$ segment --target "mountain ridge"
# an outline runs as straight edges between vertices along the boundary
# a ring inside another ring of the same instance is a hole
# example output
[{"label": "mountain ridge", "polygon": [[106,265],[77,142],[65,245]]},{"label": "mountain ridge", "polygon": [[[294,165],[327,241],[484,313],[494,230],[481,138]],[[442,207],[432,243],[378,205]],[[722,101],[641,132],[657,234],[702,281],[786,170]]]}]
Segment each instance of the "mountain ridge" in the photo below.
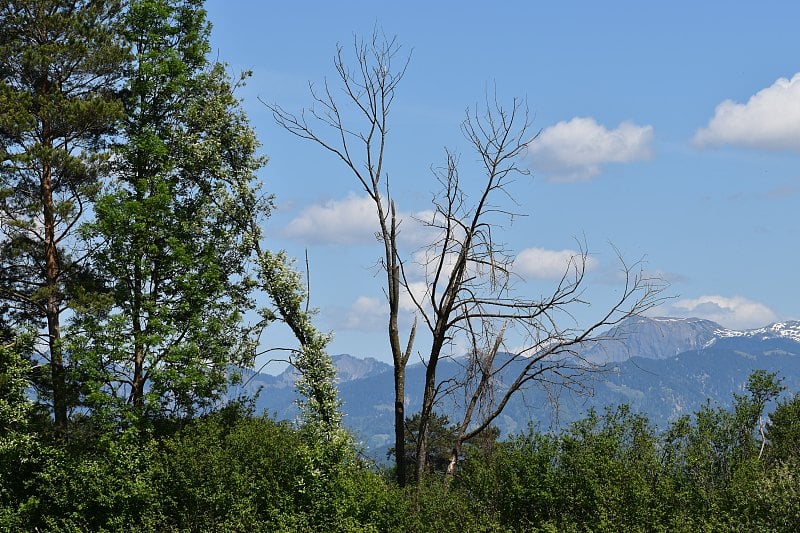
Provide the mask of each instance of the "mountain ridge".
[{"label": "mountain ridge", "polygon": [[[735,393],[742,393],[748,374],[757,368],[780,373],[791,392],[800,391],[800,321],[781,322],[749,330],[732,330],[708,320],[662,317],[650,318],[636,317],[614,327],[604,336],[612,338],[605,347],[588,347],[582,355],[595,363],[602,356],[607,358],[604,371],[590,376],[593,382],[592,395],[579,397],[563,391],[556,406],[551,403],[548,393],[536,387],[530,387],[515,397],[495,423],[504,436],[523,431],[532,423],[542,429],[558,429],[584,416],[589,408],[601,409],[627,402],[634,411],[645,413],[657,427],[663,429],[679,416],[692,413],[708,400],[727,406]],[[345,425],[359,438],[370,455],[380,459],[393,435],[393,391],[391,366],[372,357],[363,359],[347,354],[332,356],[338,375],[338,384],[345,414]],[[297,415],[294,388],[286,386],[293,370],[288,369],[278,376],[252,376],[248,388],[262,387],[256,406],[280,418],[294,419]],[[406,412],[411,415],[420,409],[425,367],[420,362],[407,367]],[[458,359],[445,359],[440,362],[439,375],[444,380],[462,370]],[[458,407],[456,398],[441,403],[441,410],[456,422]],[[498,381],[499,387],[508,382],[508,376],[500,375]]]}]

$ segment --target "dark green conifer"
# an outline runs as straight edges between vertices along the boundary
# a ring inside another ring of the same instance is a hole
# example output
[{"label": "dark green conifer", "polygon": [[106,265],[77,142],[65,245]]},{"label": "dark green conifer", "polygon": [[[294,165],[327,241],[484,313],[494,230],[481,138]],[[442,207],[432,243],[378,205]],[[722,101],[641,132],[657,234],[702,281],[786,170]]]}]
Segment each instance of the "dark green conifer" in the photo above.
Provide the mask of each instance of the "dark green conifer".
[{"label": "dark green conifer", "polygon": [[107,159],[106,144],[123,112],[116,91],[128,52],[114,31],[122,6],[118,0],[0,0],[0,239],[0,303],[10,305],[9,315],[14,323],[35,325],[43,331],[42,356],[49,367],[47,389],[51,396],[56,429],[62,433],[66,429],[70,399],[66,376],[67,359],[61,345],[62,314],[70,307],[75,281],[82,277],[86,254],[75,234],[79,224],[89,210]]}]

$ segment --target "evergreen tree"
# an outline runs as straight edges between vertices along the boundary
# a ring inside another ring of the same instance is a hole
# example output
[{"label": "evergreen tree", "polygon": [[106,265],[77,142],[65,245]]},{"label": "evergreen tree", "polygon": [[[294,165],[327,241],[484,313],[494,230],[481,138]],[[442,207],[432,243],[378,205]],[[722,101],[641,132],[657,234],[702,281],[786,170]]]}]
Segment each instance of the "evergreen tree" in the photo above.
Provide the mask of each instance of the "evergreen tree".
[{"label": "evergreen tree", "polygon": [[0,0],[0,239],[0,302],[10,306],[10,315],[16,324],[34,324],[45,332],[43,356],[50,368],[48,388],[52,397],[55,427],[62,433],[67,425],[69,397],[65,371],[68,361],[61,347],[62,313],[70,307],[70,291],[82,274],[84,252],[78,245],[75,232],[97,190],[97,179],[106,160],[105,143],[122,113],[115,92],[127,54],[113,30],[122,6],[119,0]]},{"label": "evergreen tree", "polygon": [[85,399],[93,409],[111,407],[114,414],[125,405],[146,416],[189,416],[213,402],[225,390],[231,365],[250,364],[254,350],[242,314],[252,306],[246,263],[252,247],[250,236],[251,218],[266,210],[269,203],[258,197],[253,174],[264,162],[256,155],[257,141],[233,93],[234,88],[222,64],[208,61],[210,26],[199,0],[136,0],[130,3],[125,19],[125,36],[131,44],[134,57],[125,88],[125,122],[116,156],[114,178],[95,205],[96,220],[85,227],[87,237],[98,244],[93,263],[107,290],[102,296],[94,294],[75,322],[76,334],[73,348],[80,356],[86,381]]}]

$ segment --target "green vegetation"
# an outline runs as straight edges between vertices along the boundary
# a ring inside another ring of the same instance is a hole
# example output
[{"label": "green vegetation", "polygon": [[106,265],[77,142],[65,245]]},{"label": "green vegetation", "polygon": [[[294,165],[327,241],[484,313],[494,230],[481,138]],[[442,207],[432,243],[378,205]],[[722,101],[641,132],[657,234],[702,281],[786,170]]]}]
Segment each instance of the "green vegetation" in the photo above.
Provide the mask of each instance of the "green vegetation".
[{"label": "green vegetation", "polygon": [[[397,448],[405,468],[386,472],[362,459],[344,428],[333,365],[325,350],[330,337],[314,326],[303,279],[285,254],[261,249],[259,221],[270,212],[271,198],[260,191],[254,174],[266,162],[233,90],[245,77],[232,82],[223,64],[208,59],[210,26],[200,0],[0,0],[0,475],[0,531],[696,531],[800,531],[800,395],[780,401],[768,418],[765,411],[784,389],[776,375],[755,371],[730,410],[708,405],[658,433],[646,418],[623,407],[589,415],[560,434],[527,433],[499,442],[493,427],[467,438],[469,416],[459,426],[432,412],[404,419],[406,431]],[[225,393],[238,368],[252,365],[263,329],[275,320],[287,324],[299,342],[291,361],[300,373],[301,417],[297,424],[277,421],[253,411],[252,398],[232,399]],[[272,307],[257,309],[255,302],[259,290]],[[387,250],[389,264],[397,250]]]},{"label": "green vegetation", "polygon": [[589,415],[559,435],[531,432],[485,446],[467,446],[462,469],[448,484],[443,473],[433,472],[416,484],[400,490],[388,473],[370,467],[351,454],[324,462],[326,442],[310,440],[304,430],[254,414],[246,403],[235,403],[177,426],[166,423],[147,429],[110,430],[96,425],[91,417],[72,421],[71,441],[64,446],[37,432],[25,410],[31,408],[19,394],[19,343],[2,347],[3,401],[14,396],[19,409],[11,413],[3,402],[3,436],[0,445],[0,528],[7,530],[74,531],[697,531],[796,531],[800,524],[797,470],[799,463],[797,432],[797,397],[779,404],[769,422],[761,458],[761,431],[741,424],[752,419],[752,407],[760,402],[756,391],[738,398],[732,410],[708,407],[678,421],[662,434],[656,432],[646,418],[623,407]]}]

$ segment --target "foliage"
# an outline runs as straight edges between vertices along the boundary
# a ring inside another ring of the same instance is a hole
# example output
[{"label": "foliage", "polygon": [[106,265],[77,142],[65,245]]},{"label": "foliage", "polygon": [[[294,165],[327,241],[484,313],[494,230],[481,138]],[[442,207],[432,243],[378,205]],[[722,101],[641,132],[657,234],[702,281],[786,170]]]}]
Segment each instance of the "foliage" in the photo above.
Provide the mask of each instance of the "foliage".
[{"label": "foliage", "polygon": [[61,315],[72,306],[71,298],[86,280],[85,251],[76,235],[77,225],[87,213],[98,188],[98,180],[108,161],[107,142],[123,112],[116,91],[126,57],[126,49],[115,30],[122,4],[119,0],[3,0],[0,4],[0,218],[0,305],[10,305],[10,316],[18,327],[31,323],[44,328],[42,357],[49,363],[49,376],[41,382],[49,391],[41,399],[51,401],[57,430],[64,432],[71,400],[65,372],[69,362],[61,350]]},{"label": "foliage", "polygon": [[21,496],[24,480],[29,471],[30,459],[35,453],[38,443],[33,427],[34,404],[27,396],[27,391],[30,386],[29,379],[31,364],[28,358],[32,348],[33,334],[29,333],[13,336],[0,344],[0,526],[13,527],[14,521],[8,522],[9,517],[13,517],[13,510],[19,508],[24,502]]},{"label": "foliage", "polygon": [[[295,385],[302,398],[300,405],[304,425],[309,429],[319,432],[321,438],[328,440],[337,439],[336,433],[341,431],[341,404],[336,386],[336,372],[332,362],[325,349],[331,337],[321,333],[313,325],[311,312],[303,307],[303,303],[308,297],[307,291],[298,272],[294,268],[292,262],[284,252],[274,253],[262,250],[258,247],[259,279],[261,286],[273,302],[281,319],[289,326],[300,344],[300,349],[297,357],[292,358],[292,364],[301,376]],[[263,309],[262,313],[267,321],[276,315],[271,309]]]},{"label": "foliage", "polygon": [[783,461],[794,460],[800,460],[800,392],[779,403],[775,409],[770,415],[766,428],[766,438],[768,442],[767,457],[771,460]]},{"label": "foliage", "polygon": [[125,121],[115,154],[114,177],[95,204],[95,219],[82,228],[94,247],[93,268],[104,282],[101,291],[86,292],[70,333],[70,349],[81,364],[84,403],[93,410],[111,410],[111,416],[125,416],[125,408],[135,408],[135,417],[190,416],[214,403],[224,391],[232,365],[252,365],[254,345],[242,316],[252,306],[247,266],[249,255],[249,220],[267,208],[254,187],[254,173],[264,162],[254,154],[259,145],[233,93],[233,86],[222,64],[209,62],[209,26],[199,1],[139,0],[130,3],[124,18],[124,36],[132,46],[133,57],[124,88]]},{"label": "foliage", "polygon": [[[796,457],[761,459],[736,438],[736,406],[729,410],[707,407],[679,421],[663,434],[657,434],[646,418],[623,407],[590,414],[559,435],[532,431],[489,446],[467,446],[462,468],[450,483],[443,483],[442,474],[428,473],[415,488],[402,489],[357,461],[345,462],[321,476],[306,434],[288,424],[253,414],[248,404],[234,404],[180,426],[163,426],[150,431],[134,427],[121,431],[88,417],[75,420],[69,445],[56,447],[41,441],[23,454],[4,456],[0,526],[14,530],[125,530],[150,531],[591,531],[796,531],[800,521]],[[737,405],[758,401],[758,392],[737,399]]]},{"label": "foliage", "polygon": [[133,523],[141,523],[143,530],[152,529],[154,518],[158,516],[160,499],[149,470],[158,455],[153,442],[147,435],[132,429],[119,434],[112,433],[99,436],[90,432],[91,438],[74,439],[68,446],[47,449],[38,457],[39,469],[27,485],[31,495],[28,516],[33,526],[43,530],[90,531],[107,530],[125,530]]},{"label": "foliage", "polygon": [[402,493],[388,485],[376,474],[363,468],[342,469],[321,484],[315,480],[302,434],[287,424],[255,416],[243,406],[235,405],[192,422],[179,431],[161,436],[135,428],[98,437],[94,434],[62,448],[48,448],[39,452],[35,472],[20,490],[22,504],[15,506],[5,497],[0,512],[0,524],[11,529],[65,531],[400,531],[407,518]]},{"label": "foliage", "polygon": [[[456,432],[456,427],[450,423],[447,416],[434,413],[428,428],[428,444],[426,448],[426,462],[427,468],[425,474],[441,474],[445,473],[449,459],[452,445]],[[405,479],[412,482],[416,475],[415,469],[416,463],[416,444],[419,437],[420,421],[420,414],[418,413],[411,417],[406,419],[404,427],[405,437],[405,447],[406,461],[404,462],[406,466]],[[395,448],[391,447],[387,452],[387,458],[396,454]]]},{"label": "foliage", "polygon": [[[302,305],[310,297],[300,275],[284,252],[274,253],[262,250],[256,236],[255,245],[259,269],[258,276],[261,287],[274,304],[275,310],[267,308],[261,309],[265,322],[274,319],[277,314],[292,330],[301,347],[291,362],[300,375],[295,385],[300,397],[301,426],[302,444],[299,448],[308,469],[302,490],[317,507],[320,503],[329,500],[328,496],[345,472],[353,467],[353,442],[349,435],[342,427],[342,412],[336,384],[336,372],[331,359],[324,349],[332,337],[318,332],[311,319],[313,314]],[[342,514],[340,509],[332,509],[317,515],[334,517]]]},{"label": "foliage", "polygon": [[32,333],[25,333],[12,337],[7,343],[4,339],[0,347],[0,454],[23,444],[15,440],[17,436],[22,437],[27,431],[33,406],[27,395],[27,391],[30,386],[29,378],[31,369],[30,355],[34,338]]},{"label": "foliage", "polygon": [[556,461],[559,449],[559,440],[554,436],[529,431],[528,435],[519,435],[499,444],[488,454],[474,448],[467,456],[463,467],[455,480],[454,487],[463,490],[473,499],[484,503],[491,514],[496,515],[501,522],[511,527],[522,529],[549,522],[558,512],[555,506],[558,499],[553,490],[557,485],[558,468]]},{"label": "foliage", "polygon": [[[453,486],[469,494],[470,500],[486,506],[486,512],[514,531],[556,530],[561,531],[669,531],[676,530],[795,531],[798,513],[796,476],[791,468],[797,463],[779,462],[773,465],[758,458],[757,439],[752,430],[753,406],[765,405],[780,388],[778,378],[757,371],[748,382],[748,395],[737,395],[733,410],[705,406],[692,416],[679,419],[664,434],[657,434],[646,419],[624,407],[606,411],[602,416],[592,412],[561,435],[531,433],[497,444],[488,455],[473,448]],[[751,427],[743,439],[742,427]]]},{"label": "foliage", "polygon": [[298,486],[298,473],[302,468],[298,454],[299,442],[295,433],[286,425],[259,418],[242,418],[235,412],[224,412],[199,421],[165,441],[158,470],[158,478],[164,504],[164,513],[170,527],[180,530],[207,530],[218,528],[229,530],[263,530],[270,522],[274,524],[281,522],[284,509],[293,509]]}]

